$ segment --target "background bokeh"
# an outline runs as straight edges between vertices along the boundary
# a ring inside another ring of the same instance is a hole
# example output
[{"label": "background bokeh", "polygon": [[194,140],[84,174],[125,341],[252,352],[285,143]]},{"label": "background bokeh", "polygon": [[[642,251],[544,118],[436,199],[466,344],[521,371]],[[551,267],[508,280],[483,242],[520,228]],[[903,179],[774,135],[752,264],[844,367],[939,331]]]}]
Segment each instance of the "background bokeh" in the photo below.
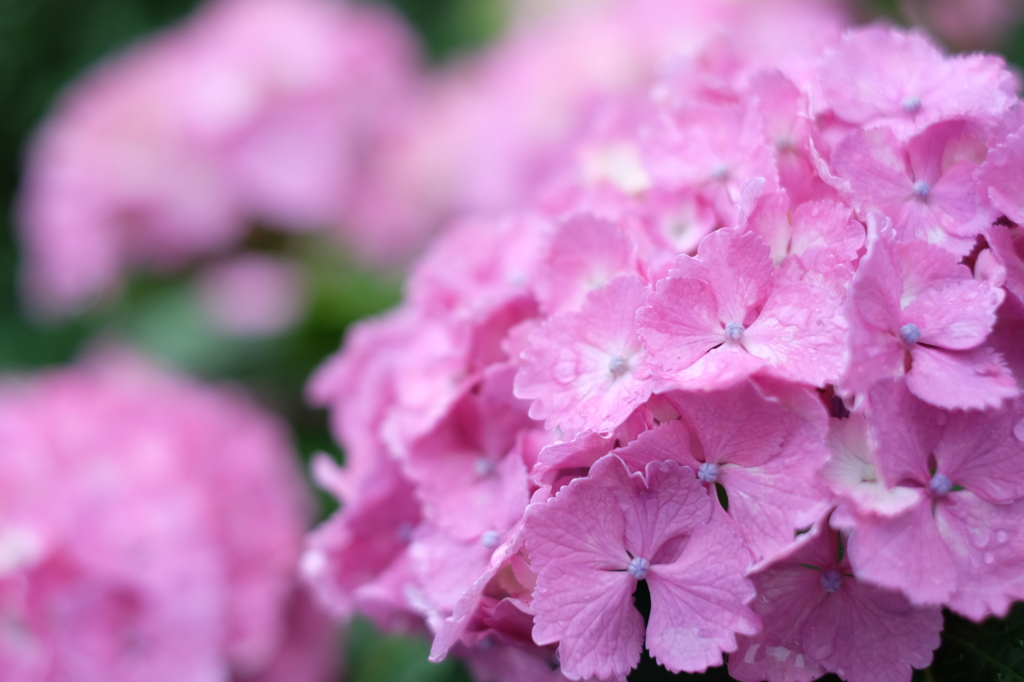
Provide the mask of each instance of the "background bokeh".
[{"label": "background bokeh", "polygon": [[[247,340],[225,337],[204,320],[187,272],[171,277],[134,277],[122,297],[79,318],[62,322],[43,322],[29,317],[20,306],[17,289],[18,255],[12,232],[12,204],[18,187],[21,159],[31,133],[62,87],[102,58],[183,17],[199,3],[195,0],[0,0],[0,203],[0,371],[17,372],[70,361],[95,339],[125,339],[180,369],[204,377],[245,383],[259,400],[288,419],[304,459],[321,449],[340,456],[327,431],[325,415],[303,405],[303,383],[317,364],[336,348],[345,329],[354,320],[382,311],[399,300],[401,273],[372,272],[356,264],[325,236],[311,235],[286,240],[268,230],[254,230],[246,245],[258,251],[285,252],[305,267],[311,302],[301,323],[279,336]],[[947,617],[947,644],[936,654],[950,680],[1024,679],[1015,669],[1024,665],[1024,617],[1019,606],[1005,623],[988,623],[981,628]],[[484,43],[499,31],[507,8],[503,0],[392,0],[420,34],[427,57],[435,63]],[[353,682],[469,680],[461,665],[450,660],[440,665],[427,663],[428,643],[412,638],[382,637],[363,621],[355,622],[348,636],[348,679]],[[895,2],[863,2],[857,7],[864,17],[897,15]],[[1002,50],[1019,69],[1024,62],[1024,33],[1018,31]],[[662,674],[647,660],[630,679],[658,679]],[[723,669],[692,679],[729,679]],[[921,680],[941,679],[932,672],[921,672]],[[328,497],[322,497],[322,514],[330,512]],[[989,649],[976,643],[993,642]]]}]

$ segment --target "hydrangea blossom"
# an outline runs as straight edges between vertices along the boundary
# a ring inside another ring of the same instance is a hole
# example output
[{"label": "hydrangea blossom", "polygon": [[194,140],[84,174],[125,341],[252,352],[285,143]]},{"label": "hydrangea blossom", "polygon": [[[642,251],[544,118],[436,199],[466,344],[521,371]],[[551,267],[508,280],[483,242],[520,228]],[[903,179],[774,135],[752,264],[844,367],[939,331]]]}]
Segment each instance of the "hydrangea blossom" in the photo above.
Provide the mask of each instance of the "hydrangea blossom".
[{"label": "hydrangea blossom", "polygon": [[[368,156],[409,94],[415,72],[414,47],[404,27],[386,11],[356,3],[343,4],[322,0],[217,0],[180,25],[100,65],[66,92],[31,144],[19,211],[19,229],[26,252],[25,293],[31,303],[50,313],[70,313],[115,289],[124,270],[135,268],[168,269],[236,245],[255,220],[289,231],[340,227]],[[349,233],[346,238],[367,253],[387,256],[381,233]]]},{"label": "hydrangea blossom", "polygon": [[[330,409],[340,441],[352,451],[345,468],[322,464],[323,481],[345,505],[309,539],[306,574],[337,613],[365,612],[386,628],[419,627],[434,635],[432,660],[458,654],[489,679],[623,679],[646,649],[669,670],[704,670],[730,652],[730,669],[739,680],[808,681],[832,671],[844,679],[908,681],[939,643],[942,607],[979,621],[1024,598],[1021,481],[1024,441],[1019,388],[1024,382],[1024,265],[1014,164],[1021,124],[1014,77],[997,57],[947,57],[921,34],[879,26],[850,30],[799,3],[745,5],[762,23],[712,21],[643,88],[589,106],[572,134],[531,177],[532,189],[499,214],[478,213],[455,222],[419,264],[399,310],[354,328],[343,350],[314,376],[312,398]],[[650,614],[638,612],[632,598],[642,580],[650,593]]]},{"label": "hydrangea blossom", "polygon": [[18,682],[105,680],[204,681],[325,682],[331,673],[333,638],[324,618],[292,578],[309,509],[283,426],[235,390],[206,387],[168,374],[134,357],[113,354],[94,358],[80,366],[23,379],[7,378],[0,389],[0,510],[0,664],[6,678]]}]

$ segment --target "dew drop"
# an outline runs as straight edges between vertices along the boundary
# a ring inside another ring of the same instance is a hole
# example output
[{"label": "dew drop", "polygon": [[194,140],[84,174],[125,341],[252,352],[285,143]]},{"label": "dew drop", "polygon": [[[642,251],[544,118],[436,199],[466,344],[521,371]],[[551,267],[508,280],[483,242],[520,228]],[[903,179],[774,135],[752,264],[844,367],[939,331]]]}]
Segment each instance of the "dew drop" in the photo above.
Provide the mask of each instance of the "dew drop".
[{"label": "dew drop", "polygon": [[922,200],[926,199],[929,197],[931,190],[930,184],[921,180],[914,182],[912,190],[915,197]]},{"label": "dew drop", "polygon": [[488,530],[481,535],[481,544],[488,549],[494,549],[500,544],[501,538],[499,532],[492,530]]},{"label": "dew drop", "polygon": [[994,558],[993,553],[987,552],[983,554],[983,561],[986,565],[990,565],[994,562]]},{"label": "dew drop", "polygon": [[1006,542],[1008,538],[1008,534],[1004,531],[999,530],[995,534],[995,538],[997,542],[1001,544]]}]

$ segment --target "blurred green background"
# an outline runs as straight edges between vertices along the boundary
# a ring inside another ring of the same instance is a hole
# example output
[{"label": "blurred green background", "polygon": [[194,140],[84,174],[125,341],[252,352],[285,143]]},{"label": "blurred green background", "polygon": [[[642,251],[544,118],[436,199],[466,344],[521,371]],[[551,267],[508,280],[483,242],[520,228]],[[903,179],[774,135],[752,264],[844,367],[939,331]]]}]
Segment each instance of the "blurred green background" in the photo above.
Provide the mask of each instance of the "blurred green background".
[{"label": "blurred green background", "polygon": [[[29,135],[63,86],[101,58],[186,15],[198,0],[0,0],[0,223],[0,371],[27,371],[72,360],[92,339],[113,337],[128,340],[180,369],[211,379],[243,382],[267,405],[285,416],[293,426],[298,450],[306,460],[317,449],[340,454],[328,435],[325,414],[305,407],[302,400],[302,386],[312,370],[337,347],[345,328],[355,320],[383,310],[400,300],[400,278],[362,270],[329,242],[313,236],[285,241],[267,232],[255,232],[250,247],[284,252],[300,261],[308,271],[312,302],[304,319],[295,329],[274,338],[245,341],[222,336],[203,320],[186,276],[134,279],[117,302],[71,322],[42,324],[29,319],[19,307],[16,284],[18,258],[11,228],[12,202],[18,186],[20,161]],[[1024,680],[1024,612],[1018,607],[1008,621],[976,626],[947,615],[947,637],[932,669],[916,674],[918,680]],[[382,637],[365,622],[356,621],[348,633],[348,679],[354,682],[452,682],[469,680],[465,670],[454,660],[438,665],[427,663],[428,642],[414,638]],[[501,29],[504,0],[392,0],[420,33],[428,59],[435,61],[484,43]],[[700,676],[671,676],[646,659],[630,679],[730,679],[720,670]],[[895,15],[894,2],[860,3],[864,16]],[[1024,63],[1024,40],[1019,36],[1006,47],[1015,64]],[[330,513],[330,501],[323,497],[323,514]]]}]

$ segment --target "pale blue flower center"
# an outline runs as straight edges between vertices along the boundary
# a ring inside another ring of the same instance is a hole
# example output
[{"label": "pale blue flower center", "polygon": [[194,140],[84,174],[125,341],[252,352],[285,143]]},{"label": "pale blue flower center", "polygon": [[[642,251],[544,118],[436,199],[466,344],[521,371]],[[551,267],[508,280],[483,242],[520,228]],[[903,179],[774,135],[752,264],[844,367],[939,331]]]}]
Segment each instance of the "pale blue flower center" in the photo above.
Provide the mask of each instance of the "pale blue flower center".
[{"label": "pale blue flower center", "polygon": [[941,497],[947,495],[953,489],[953,484],[949,478],[942,474],[935,474],[929,482],[929,489],[937,496]]},{"label": "pale blue flower center", "polygon": [[835,592],[840,589],[843,579],[840,573],[834,569],[830,569],[823,574],[820,578],[820,583],[825,590],[830,594]]},{"label": "pale blue flower center", "polygon": [[501,540],[500,534],[496,531],[492,530],[488,530],[481,535],[481,542],[484,547],[488,549],[493,549],[499,545]]},{"label": "pale blue flower center", "polygon": [[919,180],[914,182],[912,191],[915,197],[922,200],[927,199],[930,194],[931,190],[929,183]]},{"label": "pale blue flower center", "polygon": [[911,322],[902,326],[899,332],[899,337],[903,344],[910,346],[914,345],[920,340],[921,334],[919,327]]},{"label": "pale blue flower center", "polygon": [[615,356],[609,360],[608,369],[611,375],[616,378],[620,377],[628,371],[629,367],[628,361],[621,356]]},{"label": "pale blue flower center", "polygon": [[696,476],[703,482],[708,483],[716,483],[720,473],[720,468],[717,464],[709,462],[705,462],[700,465]]},{"label": "pale blue flower center", "polygon": [[740,341],[742,339],[745,329],[743,325],[735,321],[728,323],[725,327],[724,332],[727,339],[736,342]]},{"label": "pale blue flower center", "polygon": [[647,559],[640,557],[633,557],[629,565],[628,570],[631,576],[638,580],[643,580],[646,576],[651,563]]},{"label": "pale blue flower center", "polygon": [[901,107],[906,114],[914,115],[919,112],[922,106],[921,100],[915,96],[907,96],[901,103]]},{"label": "pale blue flower center", "polygon": [[496,468],[494,463],[489,457],[478,457],[474,462],[474,470],[478,477],[488,477],[496,473]]}]

